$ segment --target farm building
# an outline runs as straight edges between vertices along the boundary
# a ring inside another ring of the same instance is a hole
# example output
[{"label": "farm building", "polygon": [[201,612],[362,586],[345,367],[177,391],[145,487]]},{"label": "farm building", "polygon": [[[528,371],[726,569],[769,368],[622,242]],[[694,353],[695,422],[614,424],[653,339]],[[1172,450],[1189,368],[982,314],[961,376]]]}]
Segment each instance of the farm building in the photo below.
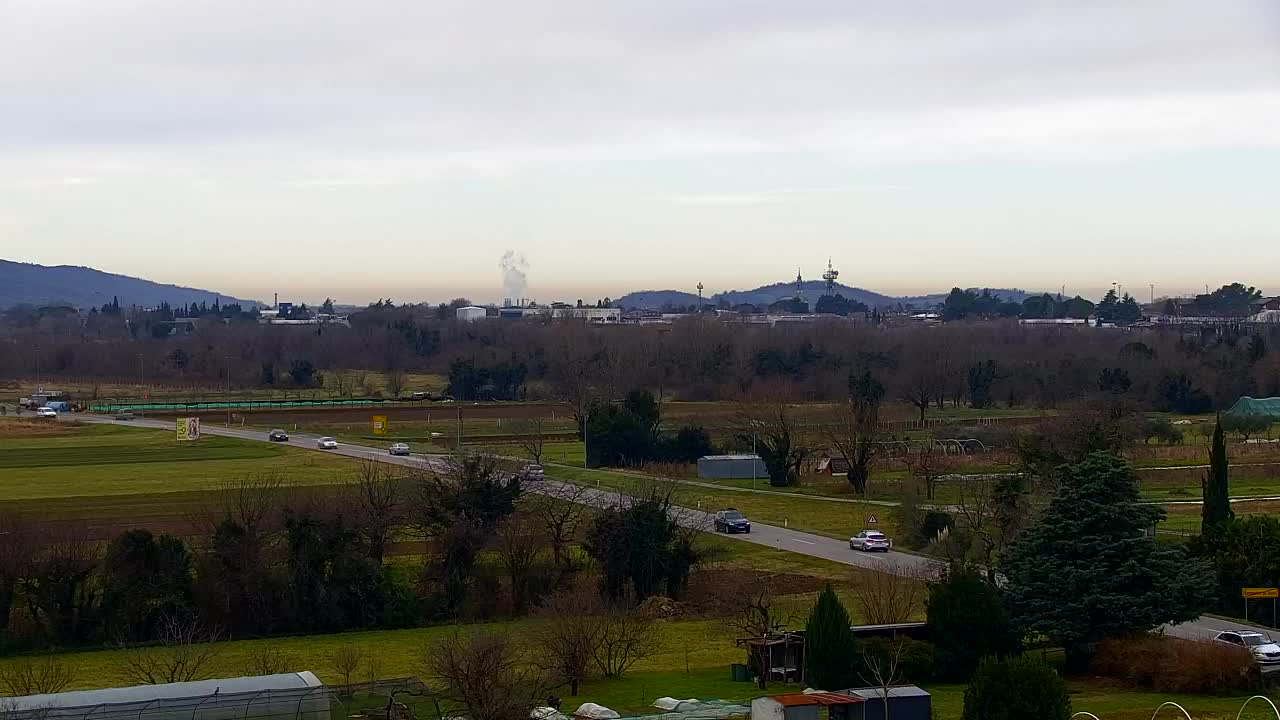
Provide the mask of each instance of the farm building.
[{"label": "farm building", "polygon": [[762,460],[757,455],[745,454],[725,455],[703,456],[697,460],[698,477],[704,479],[727,479],[768,478],[768,472]]},{"label": "farm building", "polygon": [[92,714],[94,720],[235,720],[278,717],[285,720],[331,720],[331,708],[338,709],[336,695],[321,684],[313,673],[304,672],[57,693],[5,699],[5,720],[80,720]]}]

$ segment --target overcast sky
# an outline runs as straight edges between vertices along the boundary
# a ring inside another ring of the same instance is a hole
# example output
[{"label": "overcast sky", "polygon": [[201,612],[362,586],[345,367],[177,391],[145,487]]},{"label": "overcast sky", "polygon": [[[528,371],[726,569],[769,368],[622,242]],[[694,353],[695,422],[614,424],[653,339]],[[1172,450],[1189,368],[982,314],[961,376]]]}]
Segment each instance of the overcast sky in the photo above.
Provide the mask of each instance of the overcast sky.
[{"label": "overcast sky", "polygon": [[403,0],[0,0],[0,258],[51,264],[76,264],[253,297],[434,300],[465,294],[480,302],[500,298],[499,258],[510,248],[528,258],[529,295],[540,300],[590,298],[649,288],[720,291],[822,272],[830,255],[848,284],[895,293],[987,285],[1094,292],[1115,282],[1159,294],[1240,280],[1280,293],[1280,3],[1275,0],[738,0],[459,1]]}]

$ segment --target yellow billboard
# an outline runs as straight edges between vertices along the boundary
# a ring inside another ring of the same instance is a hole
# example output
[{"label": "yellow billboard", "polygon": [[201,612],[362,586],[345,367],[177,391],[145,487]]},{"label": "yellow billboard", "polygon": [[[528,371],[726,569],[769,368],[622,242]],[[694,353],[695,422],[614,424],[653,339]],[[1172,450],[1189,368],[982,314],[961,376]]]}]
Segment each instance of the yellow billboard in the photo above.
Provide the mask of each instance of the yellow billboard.
[{"label": "yellow billboard", "polygon": [[383,415],[380,415],[371,417],[371,428],[374,435],[385,435],[388,431],[388,425],[387,416]]},{"label": "yellow billboard", "polygon": [[1280,598],[1280,588],[1270,587],[1272,588],[1242,588],[1242,597],[1246,599],[1271,599]]}]

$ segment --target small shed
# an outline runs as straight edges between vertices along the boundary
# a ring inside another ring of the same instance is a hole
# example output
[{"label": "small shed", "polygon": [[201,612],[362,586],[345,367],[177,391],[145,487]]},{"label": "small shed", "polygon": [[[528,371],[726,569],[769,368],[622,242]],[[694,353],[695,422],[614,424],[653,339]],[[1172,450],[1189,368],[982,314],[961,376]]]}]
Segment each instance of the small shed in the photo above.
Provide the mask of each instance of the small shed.
[{"label": "small shed", "polygon": [[891,640],[895,640],[899,638],[907,638],[919,641],[929,641],[928,624],[925,622],[906,622],[902,623],[851,626],[851,631],[855,637],[861,640],[872,638],[881,638]]},{"label": "small shed", "polygon": [[731,454],[729,455],[714,455],[704,456],[698,459],[697,464],[699,479],[730,479],[765,478],[769,477],[767,469],[758,455],[746,454]]},{"label": "small shed", "polygon": [[828,720],[863,720],[860,705],[865,702],[864,698],[844,693],[811,692],[813,693],[776,695],[756,698],[751,703],[751,720],[819,720],[821,708],[827,708]]},{"label": "small shed", "polygon": [[803,631],[772,634],[762,637],[736,640],[736,644],[741,647],[745,647],[748,653],[748,666],[752,675],[759,679],[772,680],[787,682],[804,682],[805,654],[805,636]]},{"label": "small shed", "polygon": [[[889,717],[893,720],[930,720],[932,715],[931,704],[931,697],[928,692],[914,685],[888,687]],[[845,694],[864,700],[862,720],[886,720],[884,689],[876,687],[845,690]]]}]

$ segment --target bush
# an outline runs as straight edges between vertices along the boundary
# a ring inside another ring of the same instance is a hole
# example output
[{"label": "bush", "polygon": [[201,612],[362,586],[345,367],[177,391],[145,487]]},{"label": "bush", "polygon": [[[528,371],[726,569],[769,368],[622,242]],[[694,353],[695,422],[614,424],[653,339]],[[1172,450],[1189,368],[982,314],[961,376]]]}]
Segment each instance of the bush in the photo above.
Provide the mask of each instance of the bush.
[{"label": "bush", "polygon": [[1172,693],[1200,693],[1250,689],[1259,683],[1259,673],[1248,651],[1243,648],[1212,642],[1191,641],[1160,635],[1145,634],[1102,640],[1090,665],[1091,672],[1128,683],[1134,687]]},{"label": "bush", "polygon": [[1038,660],[1024,656],[1006,660],[987,659],[981,663],[964,695],[963,720],[1068,720],[1071,714],[1071,705],[1065,682],[1052,668]]},{"label": "bush", "polygon": [[970,679],[982,658],[989,656],[1000,657],[1015,655],[1020,652],[1020,638],[1004,611],[998,590],[985,581],[971,568],[954,569],[941,581],[931,586],[926,604],[926,615],[931,639],[937,650],[935,673],[942,679],[959,682]]},{"label": "bush", "polygon": [[[932,644],[907,638],[892,640],[885,638],[871,638],[863,642],[864,665],[869,660],[878,661],[881,667],[887,667],[891,662],[897,646],[901,646],[897,668],[900,681],[919,685],[928,682],[934,678],[936,651]],[[862,678],[866,682],[871,675],[863,671]]]}]

